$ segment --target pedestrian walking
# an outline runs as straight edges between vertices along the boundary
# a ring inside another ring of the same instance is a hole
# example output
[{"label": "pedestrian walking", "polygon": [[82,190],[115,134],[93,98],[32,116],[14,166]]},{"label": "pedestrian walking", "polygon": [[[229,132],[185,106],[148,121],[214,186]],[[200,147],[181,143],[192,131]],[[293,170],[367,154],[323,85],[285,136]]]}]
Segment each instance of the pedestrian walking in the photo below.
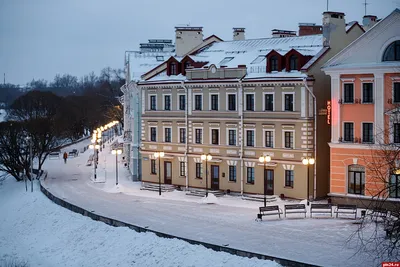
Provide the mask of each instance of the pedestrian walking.
[{"label": "pedestrian walking", "polygon": [[65,165],[66,164],[68,156],[67,152],[64,152],[63,156],[64,160]]}]

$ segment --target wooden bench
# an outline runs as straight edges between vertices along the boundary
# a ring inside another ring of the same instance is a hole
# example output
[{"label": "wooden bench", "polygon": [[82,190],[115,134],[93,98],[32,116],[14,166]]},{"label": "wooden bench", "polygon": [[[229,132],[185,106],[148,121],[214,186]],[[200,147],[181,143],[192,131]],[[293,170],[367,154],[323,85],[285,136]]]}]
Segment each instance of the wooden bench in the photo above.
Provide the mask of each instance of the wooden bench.
[{"label": "wooden bench", "polygon": [[93,163],[94,156],[92,153],[89,157],[88,161],[87,162],[86,166],[91,166]]},{"label": "wooden bench", "polygon": [[78,156],[79,153],[77,149],[74,149],[68,153],[69,156],[73,156],[74,157]]},{"label": "wooden bench", "polygon": [[312,218],[312,214],[314,213],[319,214],[330,214],[331,218],[333,215],[332,204],[311,204],[310,213],[310,218]]},{"label": "wooden bench", "polygon": [[307,213],[306,209],[305,204],[286,204],[288,205],[284,205],[284,214],[286,218],[287,214],[296,213],[304,213],[305,218]]},{"label": "wooden bench", "polygon": [[49,159],[56,158],[58,158],[59,160],[60,156],[60,152],[53,152],[49,153]]},{"label": "wooden bench", "polygon": [[388,215],[388,210],[383,208],[377,207],[376,207],[371,210],[368,211],[367,214],[368,215],[376,219],[376,220],[380,218],[382,219],[386,219]]},{"label": "wooden bench", "polygon": [[282,213],[282,211],[277,204],[273,206],[259,207],[259,214],[257,214],[257,219],[255,220],[259,219],[262,220],[262,216],[274,215],[278,215],[280,219],[281,218],[280,216]]},{"label": "wooden bench", "polygon": [[357,207],[356,205],[344,204],[338,204],[336,210],[335,209],[336,217],[337,219],[338,217],[338,215],[341,214],[354,214],[356,220],[357,212]]}]

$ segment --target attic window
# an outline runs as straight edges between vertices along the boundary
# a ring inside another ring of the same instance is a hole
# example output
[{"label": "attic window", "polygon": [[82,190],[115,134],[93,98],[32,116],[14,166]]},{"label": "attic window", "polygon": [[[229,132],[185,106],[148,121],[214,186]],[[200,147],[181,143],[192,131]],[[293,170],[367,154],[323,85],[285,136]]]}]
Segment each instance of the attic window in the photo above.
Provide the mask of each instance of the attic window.
[{"label": "attic window", "polygon": [[259,56],[250,63],[252,64],[258,64],[264,61],[266,57],[262,55]]},{"label": "attic window", "polygon": [[220,66],[224,66],[224,65],[232,60],[233,60],[234,57],[225,57],[219,64]]},{"label": "attic window", "polygon": [[162,56],[156,56],[156,60],[159,61],[164,61],[164,57]]},{"label": "attic window", "polygon": [[270,70],[273,71],[278,71],[278,58],[276,56],[272,56],[270,59]]},{"label": "attic window", "polygon": [[172,62],[170,65],[170,75],[177,75],[177,66],[175,62]]},{"label": "attic window", "polygon": [[386,49],[383,56],[383,61],[400,61],[400,40],[399,40],[390,44]]},{"label": "attic window", "polygon": [[184,68],[185,70],[191,67],[191,65],[190,61],[186,61],[184,65]]},{"label": "attic window", "polygon": [[297,68],[298,64],[298,59],[296,55],[292,55],[289,60],[290,62],[290,70],[297,70],[298,66]]}]

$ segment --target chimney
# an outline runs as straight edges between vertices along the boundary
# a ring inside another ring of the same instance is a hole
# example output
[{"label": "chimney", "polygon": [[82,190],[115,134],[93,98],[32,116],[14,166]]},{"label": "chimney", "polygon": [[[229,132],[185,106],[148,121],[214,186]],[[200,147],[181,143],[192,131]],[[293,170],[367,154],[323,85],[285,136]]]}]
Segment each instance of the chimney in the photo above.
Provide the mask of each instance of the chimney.
[{"label": "chimney", "polygon": [[236,41],[245,40],[245,28],[233,28],[233,40]]},{"label": "chimney", "polygon": [[185,55],[191,50],[202,43],[203,41],[203,32],[202,27],[182,26],[178,26],[174,28],[176,33],[175,50],[176,56],[180,56],[180,57]]},{"label": "chimney", "polygon": [[322,27],[321,25],[317,25],[314,23],[299,23],[299,31],[298,36],[314,35],[321,34],[322,34]]},{"label": "chimney", "polygon": [[291,37],[296,36],[296,31],[281,30],[277,29],[273,29],[272,32],[272,37],[275,38]]},{"label": "chimney", "polygon": [[323,26],[322,30],[323,38],[323,43],[324,47],[332,47],[334,41],[335,42],[341,42],[345,36],[346,32],[345,14],[341,12],[334,12],[328,11],[323,13]]},{"label": "chimney", "polygon": [[377,17],[378,16],[370,15],[365,15],[362,22],[364,30],[367,31],[369,29],[378,22]]}]

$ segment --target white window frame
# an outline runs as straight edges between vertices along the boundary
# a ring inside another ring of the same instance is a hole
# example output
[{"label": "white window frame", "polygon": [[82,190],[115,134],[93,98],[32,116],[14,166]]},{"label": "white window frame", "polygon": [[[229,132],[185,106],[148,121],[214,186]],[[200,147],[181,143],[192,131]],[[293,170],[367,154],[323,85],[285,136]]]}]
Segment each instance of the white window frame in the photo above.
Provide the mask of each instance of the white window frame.
[{"label": "white window frame", "polygon": [[[192,106],[193,111],[203,111],[204,109],[204,100],[203,93],[193,93],[193,108]],[[201,105],[201,110],[196,110],[196,97],[197,95],[201,95],[201,100],[202,98]]]},{"label": "white window frame", "polygon": [[389,119],[389,137],[390,143],[394,144],[398,144],[399,143],[394,143],[394,124],[396,123],[400,123],[400,118],[395,114],[390,114]]},{"label": "white window frame", "polygon": [[[173,131],[171,126],[163,126],[163,142],[166,143],[173,143]],[[166,142],[166,138],[165,131],[166,128],[170,128],[171,130],[171,142]]]},{"label": "white window frame", "polygon": [[[226,111],[231,112],[237,112],[238,110],[238,99],[236,91],[235,93],[227,93],[226,96]],[[229,95],[235,95],[235,110],[229,110]]]},{"label": "white window frame", "polygon": [[[157,111],[158,109],[158,103],[157,94],[149,94],[148,97],[148,111]],[[155,110],[151,110],[151,97],[154,96],[155,96],[156,101],[155,102],[156,109]]]},{"label": "white window frame", "polygon": [[[204,144],[204,131],[203,127],[193,127],[193,132],[194,136],[193,140],[193,144],[197,145]],[[201,129],[201,143],[196,143],[196,129]]]},{"label": "white window frame", "polygon": [[400,102],[395,102],[394,99],[394,91],[395,87],[394,84],[396,83],[400,83],[400,81],[398,80],[393,80],[392,83],[392,103],[395,104],[399,104]]},{"label": "white window frame", "polygon": [[266,104],[265,99],[265,95],[273,95],[273,108],[272,112],[273,111],[277,110],[275,108],[276,99],[275,96],[275,92],[263,92],[263,101],[262,99],[263,103],[263,112],[270,112],[272,111],[267,111],[265,110]]},{"label": "white window frame", "polygon": [[[253,112],[257,110],[256,107],[256,105],[255,92],[247,92],[245,93],[244,94],[244,102],[245,106],[244,104],[245,108],[244,110],[245,112],[247,111],[251,111],[249,112],[253,111]],[[254,110],[248,110],[247,107],[247,95],[251,95],[255,96],[253,98],[253,104]]]},{"label": "white window frame", "polygon": [[[221,132],[220,127],[210,127],[209,130],[209,144],[212,145],[221,145],[221,140],[220,135],[221,137]],[[213,144],[212,141],[212,130],[218,130],[218,144]]]},{"label": "white window frame", "polygon": [[[187,106],[188,102],[187,104],[186,94],[177,94],[177,111],[185,111],[187,108]],[[180,110],[180,96],[183,96],[181,95],[185,96],[185,108],[184,110]]]},{"label": "white window frame", "polygon": [[[162,99],[163,109],[161,110],[166,111],[172,111],[173,109],[173,107],[172,94],[162,94]],[[170,96],[170,110],[166,110],[165,107],[165,96]]]},{"label": "white window frame", "polygon": [[[374,143],[376,138],[375,133],[375,125],[373,121],[362,121],[360,125],[361,129],[361,134],[360,139],[361,137],[361,143],[364,143],[363,140],[363,124],[366,123],[372,123],[373,135],[373,141],[370,143],[365,143],[366,144],[370,144]],[[354,130],[354,125],[353,128]]]},{"label": "white window frame", "polygon": [[[187,168],[186,164],[188,164],[184,161],[179,161],[179,176],[182,177],[186,177],[186,172]],[[182,175],[181,170],[181,166],[182,162],[184,165],[184,175]]]},{"label": "white window frame", "polygon": [[[354,142],[354,138],[356,138],[355,133],[355,122],[353,121],[342,121],[341,125],[342,127],[341,131],[342,135],[342,142],[354,143],[352,142]],[[345,141],[344,139],[345,135],[344,130],[345,130],[344,128],[344,124],[346,123],[353,123],[353,141]]]},{"label": "white window frame", "polygon": [[[296,149],[296,140],[295,142],[296,134],[296,130],[292,129],[283,129],[282,132],[282,148],[284,149],[288,149],[292,150]],[[292,132],[293,134],[293,147],[291,148],[286,148],[285,145],[285,132]]]},{"label": "white window frame", "polygon": [[[248,128],[246,128],[244,129],[245,135],[245,139],[244,137],[245,141],[245,147],[255,147],[253,148],[257,147],[256,131],[256,129],[250,128],[252,129]],[[247,131],[253,131],[254,135],[254,146],[248,146],[247,143]]]},{"label": "white window frame", "polygon": [[[148,126],[148,129],[149,133],[148,138],[149,142],[157,142],[158,138],[158,126],[150,125],[152,126]],[[156,141],[152,141],[151,138],[151,128],[156,128]]]},{"label": "white window frame", "polygon": [[[296,110],[296,96],[295,92],[282,92],[282,111],[285,112],[295,112]],[[285,95],[291,95],[289,94],[293,95],[293,110],[291,111],[286,111],[285,108]]]},{"label": "white window frame", "polygon": [[[226,128],[226,145],[229,146],[233,147],[234,146],[238,146],[238,133],[237,128]],[[235,141],[235,145],[230,145],[229,142],[229,132],[230,130],[234,130],[236,132],[235,137],[236,135]]]},{"label": "white window frame", "polygon": [[[351,80],[342,80],[342,89],[341,91],[342,95],[341,100],[342,98],[342,104],[354,104],[355,102],[356,97],[354,96],[356,95],[355,92],[355,84],[354,79],[349,79]],[[345,84],[352,84],[353,86],[353,102],[345,102]],[[352,80],[354,81],[351,81]]]},{"label": "white window frame", "polygon": [[[209,111],[217,111],[221,110],[220,101],[220,94],[218,93],[209,93]],[[211,98],[212,100],[212,95],[217,95],[218,97],[218,108],[217,110],[213,110],[211,109],[212,105],[212,103]]]},{"label": "white window frame", "polygon": [[[375,100],[375,85],[374,80],[366,80],[361,82],[361,89],[360,87],[361,95],[361,103],[364,104],[374,104]],[[364,84],[368,84],[366,83],[371,83],[372,85],[372,95],[373,97],[372,102],[364,102],[363,95],[363,88]]]},{"label": "white window frame", "polygon": [[[275,129],[263,129],[263,147],[268,149],[269,148],[275,148],[276,146],[275,138],[276,139]],[[268,131],[272,131],[273,133],[272,132],[273,136],[273,146],[271,147],[267,147],[265,146],[266,142],[265,133],[266,132]]]},{"label": "white window frame", "polygon": [[[185,144],[187,139],[187,136],[186,127],[178,127],[178,143],[181,144]],[[185,136],[186,134],[185,139],[185,143],[182,143],[180,142],[181,138],[181,134],[180,129],[185,129]]]}]

